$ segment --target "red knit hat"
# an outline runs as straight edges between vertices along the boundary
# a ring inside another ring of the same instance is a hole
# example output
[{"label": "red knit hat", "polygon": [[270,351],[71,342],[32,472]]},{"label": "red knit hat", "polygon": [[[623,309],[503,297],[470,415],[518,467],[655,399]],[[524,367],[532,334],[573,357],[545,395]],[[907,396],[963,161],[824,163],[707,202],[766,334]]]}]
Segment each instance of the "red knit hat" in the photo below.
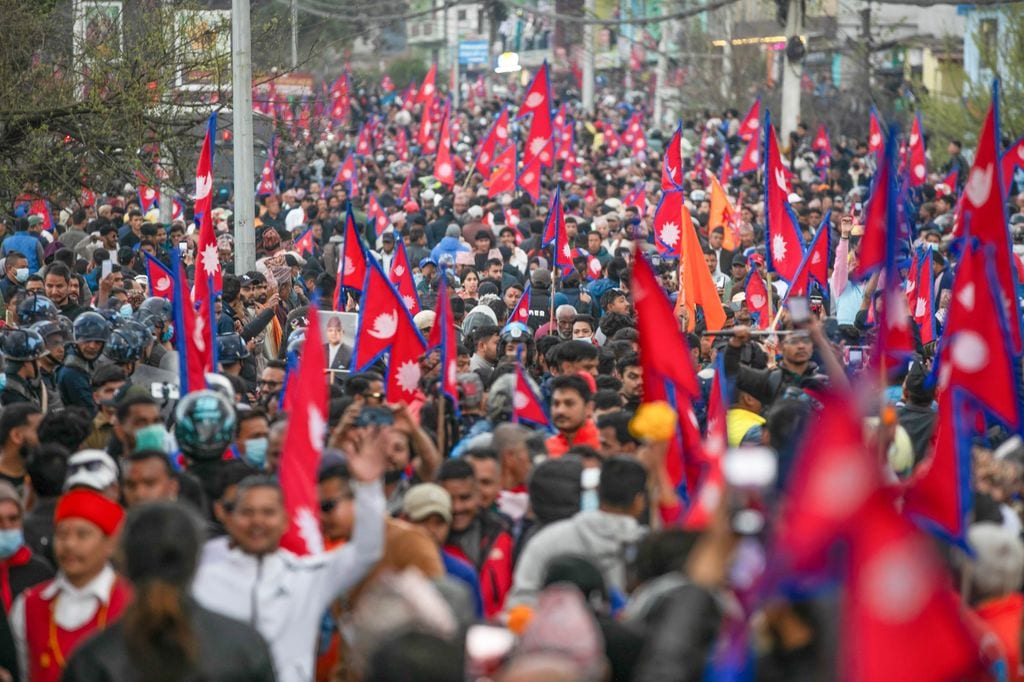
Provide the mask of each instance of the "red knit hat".
[{"label": "red knit hat", "polygon": [[113,535],[119,527],[124,517],[124,511],[121,506],[98,492],[92,490],[79,488],[71,491],[61,497],[56,508],[54,519],[56,524],[67,518],[80,518],[95,524],[107,536]]}]

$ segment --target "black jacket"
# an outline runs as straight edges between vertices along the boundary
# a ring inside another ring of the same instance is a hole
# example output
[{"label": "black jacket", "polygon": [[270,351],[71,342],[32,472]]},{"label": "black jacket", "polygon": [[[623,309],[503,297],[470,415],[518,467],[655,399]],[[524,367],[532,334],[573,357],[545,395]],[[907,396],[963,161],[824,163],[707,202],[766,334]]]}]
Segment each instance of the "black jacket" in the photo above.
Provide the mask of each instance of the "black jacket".
[{"label": "black jacket", "polygon": [[703,679],[705,666],[720,626],[720,607],[709,591],[695,585],[689,584],[670,591],[653,609],[647,621],[646,642],[633,677],[634,682],[696,682]]},{"label": "black jacket", "polygon": [[[198,669],[183,682],[267,682],[276,680],[272,659],[266,643],[256,630],[246,624],[215,613],[192,603],[190,607],[191,620],[199,647]],[[139,675],[127,654],[123,619],[84,643],[71,657],[61,679],[66,682],[138,682]]]}]

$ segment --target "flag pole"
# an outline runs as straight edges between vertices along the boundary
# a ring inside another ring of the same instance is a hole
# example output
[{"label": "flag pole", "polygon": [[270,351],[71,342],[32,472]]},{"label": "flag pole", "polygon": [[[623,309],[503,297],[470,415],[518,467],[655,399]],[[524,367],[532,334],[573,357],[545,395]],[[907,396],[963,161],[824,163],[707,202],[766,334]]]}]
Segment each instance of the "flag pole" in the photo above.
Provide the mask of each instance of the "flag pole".
[{"label": "flag pole", "polygon": [[[445,411],[446,401],[442,387],[443,377],[439,377],[437,405],[437,439],[438,451],[443,459],[445,455],[446,440],[445,435],[446,431],[445,426]],[[444,372],[443,366],[441,371]]]}]

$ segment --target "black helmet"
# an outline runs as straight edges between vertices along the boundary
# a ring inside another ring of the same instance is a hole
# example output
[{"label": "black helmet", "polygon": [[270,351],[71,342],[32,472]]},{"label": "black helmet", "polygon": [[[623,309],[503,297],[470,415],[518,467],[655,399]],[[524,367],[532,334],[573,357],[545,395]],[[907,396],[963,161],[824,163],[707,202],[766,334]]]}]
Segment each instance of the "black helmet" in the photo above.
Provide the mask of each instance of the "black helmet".
[{"label": "black helmet", "polygon": [[165,324],[171,321],[173,316],[172,310],[172,306],[169,300],[159,297],[150,297],[145,299],[135,312],[135,315],[141,322],[143,317],[154,317],[157,323]]},{"label": "black helmet", "polygon": [[42,320],[28,327],[37,333],[45,340],[52,335],[60,334],[62,338],[62,343],[69,343],[71,339],[71,335],[59,321]]},{"label": "black helmet", "polygon": [[130,330],[118,328],[111,333],[104,349],[104,354],[115,363],[125,363],[138,361],[142,354],[142,343],[137,334]]},{"label": "black helmet", "polygon": [[139,321],[132,319],[123,320],[115,326],[115,330],[119,330],[134,335],[137,339],[139,346],[143,349],[153,341],[154,337],[153,330],[147,325]]},{"label": "black helmet", "polygon": [[6,361],[25,362],[34,361],[48,353],[42,336],[31,329],[12,328],[5,330],[0,339],[0,349]]},{"label": "black helmet", "polygon": [[234,438],[236,425],[236,416],[234,408],[222,394],[209,390],[202,390],[189,393],[178,402],[175,411],[175,437],[183,454],[190,459],[200,461],[219,461]]},{"label": "black helmet", "polygon": [[96,312],[91,311],[80,314],[73,323],[74,342],[98,341],[106,343],[110,336],[112,329],[111,323],[102,315]]},{"label": "black helmet", "polygon": [[48,298],[44,296],[36,294],[28,294],[17,306],[17,318],[19,326],[23,327],[27,327],[41,320],[51,320],[56,321],[59,315],[59,311],[55,304]]},{"label": "black helmet", "polygon": [[221,334],[217,336],[218,350],[218,358],[221,364],[231,364],[239,362],[248,357],[250,354],[244,341],[238,333],[231,333]]}]

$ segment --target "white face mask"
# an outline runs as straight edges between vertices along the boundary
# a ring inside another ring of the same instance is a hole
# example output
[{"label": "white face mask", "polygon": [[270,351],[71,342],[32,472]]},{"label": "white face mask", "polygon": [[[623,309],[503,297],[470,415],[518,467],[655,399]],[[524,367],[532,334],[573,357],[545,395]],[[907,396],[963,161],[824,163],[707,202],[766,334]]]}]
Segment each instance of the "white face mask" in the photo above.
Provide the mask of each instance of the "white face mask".
[{"label": "white face mask", "polygon": [[19,283],[23,283],[27,282],[30,273],[28,267],[22,268],[17,268],[15,272],[15,278]]}]

